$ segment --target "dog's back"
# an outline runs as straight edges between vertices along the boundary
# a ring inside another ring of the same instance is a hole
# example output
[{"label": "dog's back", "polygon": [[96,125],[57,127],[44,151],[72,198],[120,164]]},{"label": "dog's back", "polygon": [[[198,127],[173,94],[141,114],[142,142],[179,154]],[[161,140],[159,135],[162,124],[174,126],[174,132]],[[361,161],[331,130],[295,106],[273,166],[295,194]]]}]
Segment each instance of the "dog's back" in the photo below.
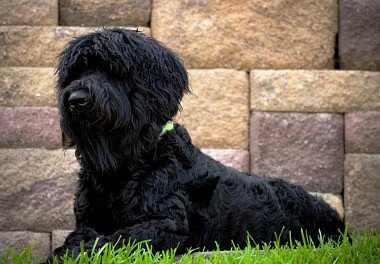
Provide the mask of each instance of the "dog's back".
[{"label": "dog's back", "polygon": [[191,144],[190,137],[181,125],[174,132],[182,135],[174,136],[177,140],[176,144],[181,147],[172,153],[181,158],[177,162],[190,161],[188,173],[180,179],[185,187],[190,204],[187,210],[190,237],[187,242],[188,246],[213,249],[217,240],[221,249],[231,249],[231,241],[240,246],[246,245],[248,235],[257,243],[268,243],[277,239],[282,243],[288,242],[290,238],[294,240],[302,240],[301,230],[311,237],[314,243],[319,244],[318,236],[322,233],[325,237],[337,240],[345,227],[337,212],[330,207],[327,203],[311,195],[300,186],[288,183],[280,179],[275,179],[242,173],[232,168],[226,166],[204,154],[197,148]]}]

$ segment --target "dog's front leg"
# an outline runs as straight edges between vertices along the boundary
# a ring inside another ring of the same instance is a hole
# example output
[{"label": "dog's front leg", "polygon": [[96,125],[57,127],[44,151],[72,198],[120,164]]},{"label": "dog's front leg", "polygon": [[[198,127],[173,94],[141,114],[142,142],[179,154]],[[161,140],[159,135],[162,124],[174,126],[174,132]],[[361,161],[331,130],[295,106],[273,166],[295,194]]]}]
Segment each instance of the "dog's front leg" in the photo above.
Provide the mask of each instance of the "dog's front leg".
[{"label": "dog's front leg", "polygon": [[55,249],[52,253],[48,258],[45,263],[53,263],[54,256],[58,257],[58,262],[61,263],[60,257],[64,256],[68,252],[68,257],[74,257],[80,254],[80,247],[82,242],[84,245],[84,251],[90,253],[94,245],[96,240],[98,240],[98,245],[104,245],[104,236],[97,233],[94,229],[90,228],[78,228],[69,234],[65,240],[63,245]]},{"label": "dog's front leg", "polygon": [[146,221],[124,229],[118,231],[111,235],[104,238],[104,241],[111,243],[115,243],[118,241],[123,240],[127,241],[130,239],[133,241],[149,241],[149,243],[153,248],[154,252],[155,251],[165,250],[173,248],[177,248],[177,251],[183,251],[185,243],[188,238],[188,228],[184,224],[171,219],[162,219],[158,220],[154,220]]},{"label": "dog's front leg", "polygon": [[84,251],[90,253],[93,249],[96,239],[98,239],[96,246],[96,248],[101,248],[105,243],[109,243],[120,246],[125,242],[132,241],[148,241],[154,251],[164,250],[172,248],[177,248],[177,253],[182,253],[185,249],[185,242],[188,237],[188,231],[186,227],[181,224],[176,223],[176,221],[171,219],[162,219],[158,220],[151,220],[120,230],[109,236],[104,236],[100,235],[90,228],[83,228],[73,231],[66,239],[64,245],[55,249],[52,255],[48,259],[45,263],[52,263],[53,257],[56,256],[60,257],[64,255],[68,249],[69,256],[75,256],[79,255],[81,242],[84,244]]}]

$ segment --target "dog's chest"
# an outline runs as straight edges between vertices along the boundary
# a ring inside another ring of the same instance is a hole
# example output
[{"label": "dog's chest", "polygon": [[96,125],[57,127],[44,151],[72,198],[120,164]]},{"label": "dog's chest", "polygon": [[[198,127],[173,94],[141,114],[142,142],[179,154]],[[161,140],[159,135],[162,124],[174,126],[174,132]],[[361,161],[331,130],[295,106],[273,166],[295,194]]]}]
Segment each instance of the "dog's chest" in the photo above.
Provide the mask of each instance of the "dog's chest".
[{"label": "dog's chest", "polygon": [[128,186],[122,186],[103,188],[96,188],[92,185],[87,186],[81,186],[80,190],[77,194],[76,201],[76,214],[78,225],[83,221],[84,224],[92,227],[100,233],[105,234],[111,234],[120,229],[133,225],[138,214],[136,210],[139,198],[127,194]]}]

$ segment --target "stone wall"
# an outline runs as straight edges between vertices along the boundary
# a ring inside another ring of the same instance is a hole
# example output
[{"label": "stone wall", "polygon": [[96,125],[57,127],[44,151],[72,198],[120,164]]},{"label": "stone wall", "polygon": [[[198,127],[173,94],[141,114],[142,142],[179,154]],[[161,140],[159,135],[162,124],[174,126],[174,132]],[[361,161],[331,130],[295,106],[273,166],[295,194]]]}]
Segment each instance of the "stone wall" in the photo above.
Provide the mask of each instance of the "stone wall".
[{"label": "stone wall", "polygon": [[9,247],[21,248],[30,243],[36,243],[36,252],[46,254],[62,242],[68,231],[74,228],[72,204],[78,165],[71,150],[62,152],[63,138],[59,128],[59,119],[56,107],[54,66],[59,52],[72,37],[107,26],[137,27],[145,33],[158,39],[174,50],[182,57],[190,75],[193,94],[183,100],[183,109],[176,119],[189,129],[195,143],[211,156],[243,171],[283,178],[302,185],[331,203],[352,227],[363,229],[366,225],[380,231],[380,117],[380,5],[379,1],[329,0],[275,1],[253,0],[246,1],[134,0],[9,0],[0,3],[0,252]]}]

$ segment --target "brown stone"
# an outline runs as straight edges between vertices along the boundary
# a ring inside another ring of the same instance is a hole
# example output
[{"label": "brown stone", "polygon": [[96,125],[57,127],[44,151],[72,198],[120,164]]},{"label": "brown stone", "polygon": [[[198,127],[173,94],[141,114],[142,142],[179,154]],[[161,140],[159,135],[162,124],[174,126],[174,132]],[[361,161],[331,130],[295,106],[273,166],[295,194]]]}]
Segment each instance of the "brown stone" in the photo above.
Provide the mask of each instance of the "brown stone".
[{"label": "brown stone", "polygon": [[343,69],[369,70],[380,71],[380,1],[366,0],[339,0],[339,46],[340,68]]},{"label": "brown stone", "polygon": [[58,0],[19,0],[15,1],[9,0],[0,1],[0,25],[19,25],[42,26],[53,26],[58,25]]},{"label": "brown stone", "polygon": [[344,156],[343,143],[343,116],[338,114],[314,114],[292,113],[271,113],[253,112],[251,116],[251,136],[250,140],[251,162],[251,171],[256,174],[261,175],[284,179],[293,183],[302,185],[310,191],[316,192],[333,193],[341,193],[342,189]]},{"label": "brown stone", "polygon": [[66,238],[72,230],[53,230],[51,239],[52,243],[52,250],[56,249],[57,247],[62,246]]},{"label": "brown stone", "polygon": [[[16,232],[0,232],[0,254],[4,252],[9,249],[11,249],[19,253],[26,249],[29,246],[33,246],[33,257],[37,257],[41,256],[46,257],[50,252],[51,248],[50,237],[50,233],[39,233],[23,231]],[[39,262],[43,260],[44,259],[39,259]]]},{"label": "brown stone", "polygon": [[379,204],[380,196],[380,155],[354,154],[347,154],[345,161],[344,190],[346,222],[349,224],[351,228],[357,228],[362,231],[366,226],[380,232],[380,208]]},{"label": "brown stone", "polygon": [[344,219],[344,208],[343,204],[342,197],[341,195],[337,195],[329,193],[310,193],[313,195],[319,198],[320,198],[330,205],[332,208],[336,210],[341,218],[342,219]]},{"label": "brown stone", "polygon": [[226,149],[202,149],[202,152],[227,166],[232,167],[242,172],[249,172],[249,152],[244,150]]},{"label": "brown stone", "polygon": [[75,187],[79,166],[74,156],[74,150],[69,150],[63,153],[63,150],[23,149],[0,149],[0,230],[19,230],[48,231],[59,229],[74,229],[74,224],[73,203]]},{"label": "brown stone", "polygon": [[0,147],[3,148],[44,148],[53,149],[62,147],[62,134],[60,129],[58,112],[58,108],[38,107],[0,107]]},{"label": "brown stone", "polygon": [[70,26],[148,26],[151,10],[151,0],[106,0],[108,1],[100,0],[60,0],[60,24]]},{"label": "brown stone", "polygon": [[13,67],[0,67],[0,106],[56,106],[55,79],[53,68],[35,68]]},{"label": "brown stone", "polygon": [[204,148],[222,148],[247,149],[248,145],[249,100],[248,95],[249,91],[247,74],[245,72],[225,69],[217,69],[213,70],[189,70],[192,94],[184,97],[182,104],[183,110],[177,118],[179,122],[184,124],[192,137],[193,142],[198,146]]},{"label": "brown stone", "polygon": [[153,4],[151,24],[152,35],[180,54],[188,68],[207,68],[264,69],[325,69],[334,67],[334,50],[338,19],[338,6],[337,1],[318,1],[306,0],[302,1],[280,0],[269,1],[261,0],[251,0],[243,2],[239,0],[219,1],[209,1],[201,0],[197,1],[179,0],[172,1],[156,0]]},{"label": "brown stone", "polygon": [[376,153],[380,154],[380,111],[372,111],[370,112],[359,112],[349,113],[345,115],[345,149],[346,153]]},{"label": "brown stone", "polygon": [[255,70],[250,73],[251,95],[251,109],[256,111],[317,112],[343,112],[370,110],[380,110],[380,72],[331,71],[285,70]]},{"label": "brown stone", "polygon": [[[43,67],[55,67],[57,64],[59,54],[67,43],[75,37],[80,35],[98,30],[98,28],[72,27],[48,27],[10,26],[0,26],[0,67],[9,66]],[[138,28],[148,36],[150,32],[148,28]]]}]

